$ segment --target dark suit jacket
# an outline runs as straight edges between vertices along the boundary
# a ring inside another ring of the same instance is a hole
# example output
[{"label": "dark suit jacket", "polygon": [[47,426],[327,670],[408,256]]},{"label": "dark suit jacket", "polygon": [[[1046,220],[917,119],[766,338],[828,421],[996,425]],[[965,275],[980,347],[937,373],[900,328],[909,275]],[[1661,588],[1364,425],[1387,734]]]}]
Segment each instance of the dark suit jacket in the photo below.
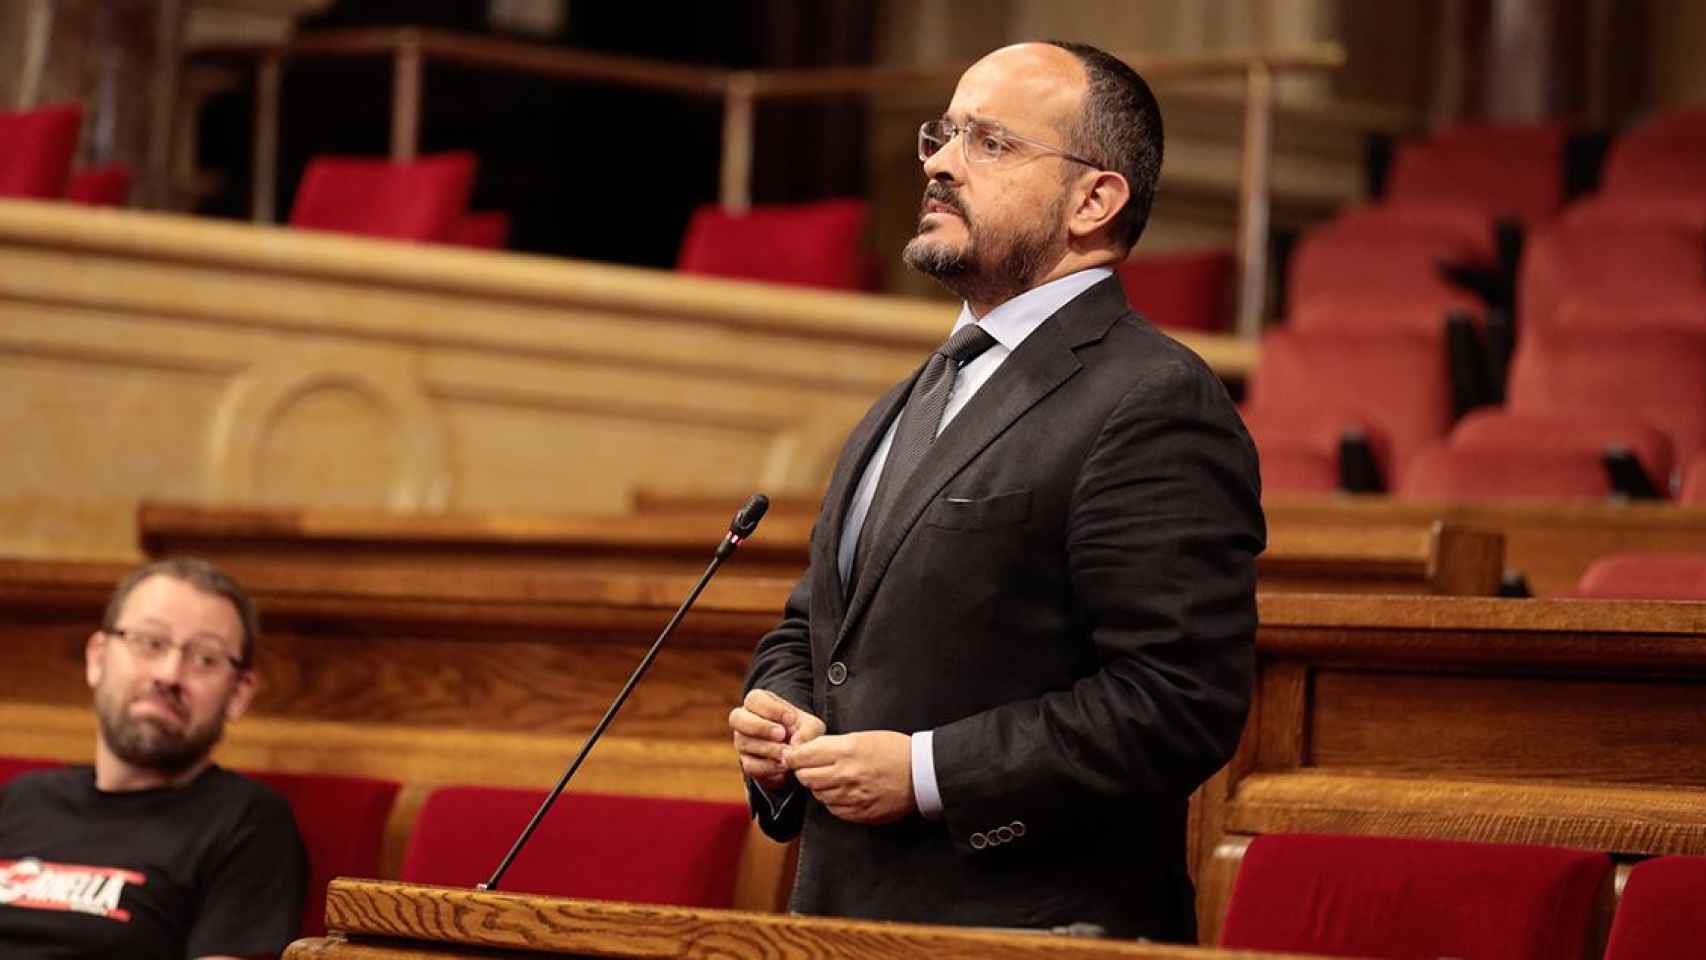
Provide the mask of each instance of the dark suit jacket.
[{"label": "dark suit jacket", "polygon": [[1224,763],[1237,743],[1247,712],[1253,671],[1254,560],[1264,541],[1256,452],[1220,382],[1199,358],[1134,315],[1112,277],[1071,301],[1028,337],[944,430],[895,501],[854,590],[844,594],[835,559],[845,513],[866,463],[908,395],[911,379],[888,392],[854,429],[836,465],[812,539],[810,570],[789,597],[782,622],[759,642],[747,680],[821,716],[830,732],[935,730],[934,762],[946,816],[871,827],[838,820],[798,786],[778,815],[754,792],[754,809],[768,835],[782,840],[804,831],[792,908],[807,913],[1009,927],[1094,922],[1119,935],[1184,940],[1194,937],[1193,891],[1185,871],[1186,802],[1191,791]]}]

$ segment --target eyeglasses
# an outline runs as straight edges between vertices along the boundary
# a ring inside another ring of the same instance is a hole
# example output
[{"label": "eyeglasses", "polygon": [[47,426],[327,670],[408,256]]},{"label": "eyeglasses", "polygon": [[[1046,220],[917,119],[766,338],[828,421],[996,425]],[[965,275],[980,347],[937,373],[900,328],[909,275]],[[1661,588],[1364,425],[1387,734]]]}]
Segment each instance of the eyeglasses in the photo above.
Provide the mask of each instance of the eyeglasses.
[{"label": "eyeglasses", "polygon": [[224,647],[215,641],[186,641],[178,644],[168,636],[145,630],[110,628],[102,631],[124,642],[134,657],[145,662],[158,662],[174,649],[181,649],[183,666],[192,675],[209,678],[224,674],[228,668],[238,671],[247,670],[247,665],[242,661],[229,655]]},{"label": "eyeglasses", "polygon": [[956,135],[960,136],[965,159],[973,163],[992,163],[1003,159],[1014,153],[1014,143],[1024,143],[1054,155],[1101,170],[1103,165],[1075,155],[1049,144],[1012,133],[996,121],[970,120],[961,128],[945,118],[921,123],[918,136],[918,154],[921,162],[928,160],[947,145]]}]

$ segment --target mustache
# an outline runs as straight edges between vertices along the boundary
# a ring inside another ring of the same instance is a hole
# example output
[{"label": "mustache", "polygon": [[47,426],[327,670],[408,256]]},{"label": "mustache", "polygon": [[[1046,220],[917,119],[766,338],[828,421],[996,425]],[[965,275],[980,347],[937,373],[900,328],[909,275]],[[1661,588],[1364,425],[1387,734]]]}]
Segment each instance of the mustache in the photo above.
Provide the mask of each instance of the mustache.
[{"label": "mustache", "polygon": [[147,691],[130,699],[131,704],[150,700],[162,703],[181,718],[188,718],[188,706],[180,692],[172,688],[162,686],[157,684]]},{"label": "mustache", "polygon": [[956,191],[945,183],[938,181],[930,181],[925,188],[921,205],[921,209],[930,202],[934,201],[947,207],[963,219],[969,219]]}]

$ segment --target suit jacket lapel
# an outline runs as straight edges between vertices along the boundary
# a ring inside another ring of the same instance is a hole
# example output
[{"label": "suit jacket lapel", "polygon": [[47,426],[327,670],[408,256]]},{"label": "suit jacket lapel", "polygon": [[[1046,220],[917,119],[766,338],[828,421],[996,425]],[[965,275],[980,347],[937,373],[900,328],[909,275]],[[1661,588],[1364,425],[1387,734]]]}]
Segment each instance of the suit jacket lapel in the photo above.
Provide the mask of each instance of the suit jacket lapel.
[{"label": "suit jacket lapel", "polygon": [[830,487],[826,492],[826,529],[815,541],[812,566],[816,573],[812,589],[830,602],[833,615],[839,620],[846,603],[846,590],[839,573],[839,552],[847,515],[859,483],[887,427],[905,403],[913,383],[924,368],[922,364],[910,377],[893,387],[875,403],[849,436],[845,449],[854,457],[832,475]]},{"label": "suit jacket lapel", "polygon": [[858,573],[856,590],[841,620],[834,647],[844,642],[864,612],[900,546],[940,490],[973,459],[1027,411],[1081,369],[1076,349],[1102,338],[1114,323],[1131,312],[1117,277],[1109,277],[1073,299],[1037,328],[985,383],[936,440],[897,497],[871,554],[869,568]]}]

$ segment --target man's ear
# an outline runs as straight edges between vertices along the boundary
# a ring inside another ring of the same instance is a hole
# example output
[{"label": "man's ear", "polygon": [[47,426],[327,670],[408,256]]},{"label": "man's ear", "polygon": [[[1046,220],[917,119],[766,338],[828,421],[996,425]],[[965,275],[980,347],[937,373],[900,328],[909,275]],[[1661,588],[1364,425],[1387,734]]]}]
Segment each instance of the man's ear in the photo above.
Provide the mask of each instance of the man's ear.
[{"label": "man's ear", "polygon": [[259,684],[258,675],[252,670],[244,670],[238,674],[235,686],[225,708],[225,722],[235,722],[245,714],[258,690]]},{"label": "man's ear", "polygon": [[1069,219],[1068,228],[1073,239],[1087,237],[1106,227],[1130,201],[1130,186],[1122,175],[1114,171],[1100,170],[1087,175],[1087,179],[1080,184],[1080,201]]},{"label": "man's ear", "polygon": [[100,631],[94,631],[88,638],[85,649],[85,660],[86,682],[92,690],[98,686],[104,674],[104,654],[106,646],[106,635]]}]

